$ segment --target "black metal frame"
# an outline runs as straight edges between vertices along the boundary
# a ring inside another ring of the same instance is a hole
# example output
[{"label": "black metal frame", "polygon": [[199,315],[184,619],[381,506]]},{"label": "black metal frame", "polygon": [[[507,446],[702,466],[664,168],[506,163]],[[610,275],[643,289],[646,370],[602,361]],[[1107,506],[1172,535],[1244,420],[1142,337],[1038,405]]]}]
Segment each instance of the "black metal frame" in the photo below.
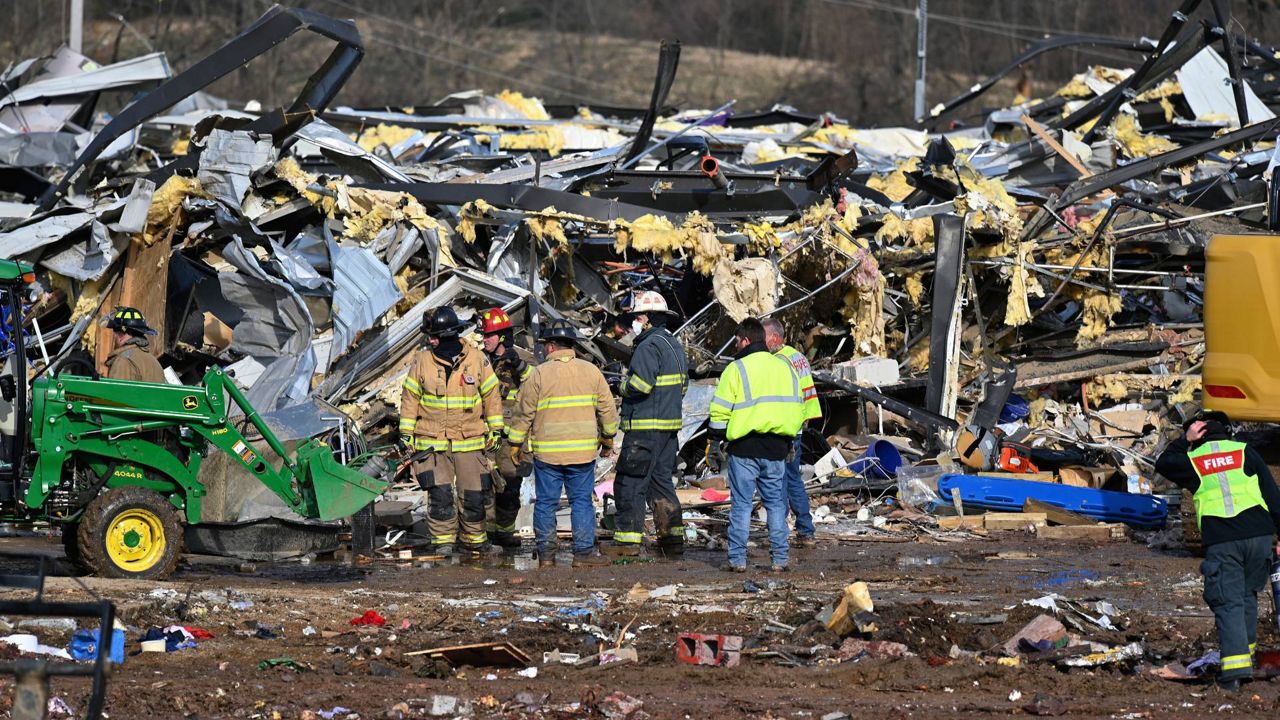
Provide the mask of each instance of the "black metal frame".
[{"label": "black metal frame", "polygon": [[[38,570],[36,576],[0,574],[0,586],[36,590],[34,600],[0,600],[0,615],[11,616],[75,617],[94,618],[99,621],[99,643],[96,661],[92,666],[42,660],[22,660],[0,663],[0,674],[14,675],[16,679],[13,713],[15,720],[34,717],[44,718],[47,708],[49,677],[92,677],[93,682],[86,719],[95,720],[101,717],[106,694],[107,660],[111,653],[115,614],[114,603],[100,599],[96,602],[50,602],[44,600],[43,595],[46,573],[54,558],[48,554],[37,554]],[[32,554],[0,551],[0,556],[31,558]]]}]

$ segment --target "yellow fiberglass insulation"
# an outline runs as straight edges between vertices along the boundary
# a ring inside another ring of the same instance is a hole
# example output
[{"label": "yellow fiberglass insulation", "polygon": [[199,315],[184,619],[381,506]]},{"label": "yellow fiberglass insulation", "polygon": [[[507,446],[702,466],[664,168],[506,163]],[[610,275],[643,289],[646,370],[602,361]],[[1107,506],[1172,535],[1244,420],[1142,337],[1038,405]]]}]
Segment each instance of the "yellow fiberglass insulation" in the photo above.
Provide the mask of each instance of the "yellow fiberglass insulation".
[{"label": "yellow fiberglass insulation", "polygon": [[1034,242],[1019,243],[1014,264],[1008,268],[1010,282],[1004,321],[1006,325],[1015,327],[1027,324],[1031,319],[1031,314],[1029,300],[1030,296],[1043,297],[1045,293],[1036,276],[1027,264],[1034,261],[1032,253],[1035,246]]},{"label": "yellow fiberglass insulation", "polygon": [[616,221],[618,228],[615,233],[615,250],[620,253],[629,249],[657,254],[664,262],[668,262],[677,255],[692,256],[693,269],[700,274],[710,276],[720,260],[728,258],[728,253],[717,239],[714,226],[709,219],[697,212],[691,212],[681,226],[677,228],[667,218],[648,214],[633,221]]},{"label": "yellow fiberglass insulation", "polygon": [[[389,225],[400,222],[407,222],[424,232],[434,231],[443,235],[445,228],[437,220],[430,216],[420,202],[407,193],[357,188],[350,188],[341,180],[329,179],[324,183],[325,193],[313,191],[310,186],[321,184],[319,177],[302,170],[294,158],[284,158],[277,163],[274,169],[276,175],[290,185],[302,196],[329,217],[343,220],[345,235],[364,243],[370,242]],[[455,263],[448,251],[446,242],[441,242],[441,264],[452,267]]]},{"label": "yellow fiberglass insulation", "polygon": [[1081,321],[1081,326],[1076,337],[1077,345],[1083,346],[1105,334],[1110,325],[1111,317],[1121,309],[1122,301],[1119,295],[1106,293],[1094,290],[1088,290],[1083,297],[1083,311]]},{"label": "yellow fiberglass insulation", "polygon": [[874,239],[878,242],[886,242],[901,241],[908,245],[926,249],[930,248],[934,237],[934,230],[932,218],[928,217],[916,218],[904,221],[891,211],[884,216],[881,227],[877,232]]},{"label": "yellow fiberglass insulation", "polygon": [[463,205],[459,212],[459,221],[456,229],[467,244],[475,243],[476,237],[475,225],[477,220],[485,218],[495,208],[482,199],[477,199]]},{"label": "yellow fiberglass insulation", "polygon": [[540,99],[526,96],[516,91],[505,90],[496,95],[496,99],[506,104],[515,110],[523,117],[533,120],[546,120],[551,119]]},{"label": "yellow fiberglass insulation", "polygon": [[1144,158],[1169,152],[1180,147],[1163,136],[1141,133],[1134,116],[1121,113],[1117,117],[1112,127],[1113,136],[1125,156],[1133,159]]},{"label": "yellow fiberglass insulation", "polygon": [[392,147],[401,143],[408,139],[418,132],[416,129],[395,125],[380,123],[375,126],[365,129],[359,136],[357,142],[359,146],[368,152],[372,152],[381,145]]},{"label": "yellow fiberglass insulation", "polygon": [[955,199],[956,214],[970,213],[967,218],[969,229],[982,229],[998,231],[1005,239],[1012,240],[1019,236],[1023,227],[1023,221],[1018,212],[1018,205],[1001,182],[984,177],[966,163],[959,166],[959,173],[965,192]]},{"label": "yellow fiberglass insulation", "polygon": [[909,301],[914,308],[920,308],[923,291],[923,272],[916,272],[905,275],[904,282],[905,290],[908,296]]},{"label": "yellow fiberglass insulation", "polygon": [[147,214],[145,226],[142,237],[144,244],[150,246],[166,234],[176,215],[181,212],[182,201],[189,196],[208,197],[198,179],[175,174],[170,176],[154,193]]},{"label": "yellow fiberglass insulation", "polygon": [[[568,247],[569,243],[562,224],[559,220],[553,217],[544,217],[530,216],[525,218],[525,222],[532,234],[537,238],[544,241],[552,241],[562,247]],[[555,212],[555,208],[549,208],[547,212]]]},{"label": "yellow fiberglass insulation", "polygon": [[558,126],[543,126],[523,130],[516,132],[504,132],[499,135],[499,147],[503,150],[545,150],[553,157],[559,155],[566,143],[564,131]]},{"label": "yellow fiberglass insulation", "polygon": [[1118,401],[1127,399],[1131,393],[1130,387],[1125,383],[1122,377],[1113,374],[1109,374],[1094,378],[1085,385],[1085,392],[1088,398],[1095,403],[1102,400],[1113,400]]},{"label": "yellow fiberglass insulation", "polygon": [[883,311],[884,278],[874,257],[868,250],[859,248],[851,261],[856,263],[856,268],[848,278],[843,299],[842,314],[850,326],[855,344],[855,354],[859,356],[883,356],[885,349],[885,334]]},{"label": "yellow fiberglass insulation", "polygon": [[892,172],[884,176],[874,175],[867,182],[868,187],[881,192],[895,202],[902,202],[916,190],[907,180],[906,173],[917,170],[920,165],[920,159],[914,157],[905,161]]},{"label": "yellow fiberglass insulation", "polygon": [[1195,393],[1202,388],[1202,378],[1198,377],[1193,377],[1182,381],[1179,385],[1177,390],[1168,400],[1169,404],[1175,404],[1191,402],[1194,400]]}]

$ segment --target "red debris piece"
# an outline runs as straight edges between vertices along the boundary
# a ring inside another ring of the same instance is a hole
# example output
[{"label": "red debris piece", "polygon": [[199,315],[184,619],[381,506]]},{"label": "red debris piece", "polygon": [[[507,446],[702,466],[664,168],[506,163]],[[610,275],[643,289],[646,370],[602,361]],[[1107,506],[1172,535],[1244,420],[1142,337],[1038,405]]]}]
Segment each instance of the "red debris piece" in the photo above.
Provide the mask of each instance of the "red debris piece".
[{"label": "red debris piece", "polygon": [[351,620],[349,625],[356,626],[360,626],[371,625],[379,627],[383,627],[386,623],[386,619],[374,610],[369,610],[361,616]]}]

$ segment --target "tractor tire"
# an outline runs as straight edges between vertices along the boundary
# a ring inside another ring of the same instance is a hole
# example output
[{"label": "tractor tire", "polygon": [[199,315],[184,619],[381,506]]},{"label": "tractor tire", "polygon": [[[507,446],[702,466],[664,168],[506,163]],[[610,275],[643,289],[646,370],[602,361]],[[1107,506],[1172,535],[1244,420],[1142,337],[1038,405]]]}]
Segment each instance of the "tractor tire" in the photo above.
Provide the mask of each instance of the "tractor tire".
[{"label": "tractor tire", "polygon": [[102,577],[136,579],[161,579],[173,573],[182,551],[183,531],[179,516],[174,507],[160,494],[140,487],[122,487],[107,490],[90,502],[83,514],[77,528],[76,543],[84,565],[94,574]]}]

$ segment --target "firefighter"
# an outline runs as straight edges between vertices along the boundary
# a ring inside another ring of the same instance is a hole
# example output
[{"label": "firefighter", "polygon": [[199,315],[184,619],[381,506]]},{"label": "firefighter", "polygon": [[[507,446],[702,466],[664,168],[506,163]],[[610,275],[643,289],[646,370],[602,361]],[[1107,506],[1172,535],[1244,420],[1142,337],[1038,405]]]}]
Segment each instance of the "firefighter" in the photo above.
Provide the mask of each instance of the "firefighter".
[{"label": "firefighter", "polygon": [[730,519],[728,534],[728,561],[721,570],[740,573],[746,571],[747,542],[754,494],[758,491],[765,508],[773,572],[787,571],[789,549],[785,489],[783,483],[788,457],[803,422],[803,398],[798,377],[788,362],[769,352],[762,323],[754,318],[745,318],[738,326],[735,338],[736,356],[721,375],[710,406],[708,466],[714,473],[727,466],[731,498]]},{"label": "firefighter", "polygon": [[433,547],[441,554],[453,553],[455,542],[471,553],[479,554],[497,550],[490,544],[484,525],[493,501],[490,468],[486,453],[496,448],[504,426],[498,380],[484,354],[461,341],[464,325],[453,308],[445,306],[424,314],[422,322],[431,348],[417,353],[403,385],[400,426],[401,441],[413,451],[412,472],[428,499],[428,526]]},{"label": "firefighter", "polygon": [[[807,356],[785,342],[785,329],[782,323],[773,317],[762,321],[766,335],[766,345],[771,352],[789,362],[798,376],[804,404],[805,423],[822,420],[822,413]],[[800,470],[803,427],[801,433],[797,435],[790,459],[787,464],[784,484],[790,510],[795,516],[796,539],[791,543],[796,547],[814,547],[816,530],[812,518],[809,499]]]},{"label": "firefighter", "polygon": [[[514,348],[514,326],[508,314],[499,306],[481,312],[481,329],[485,353],[498,379],[505,419],[510,419],[519,386],[532,371],[532,367]],[[513,464],[511,454],[498,447],[492,459],[496,468],[492,478],[494,490],[494,512],[489,530],[490,542],[503,547],[516,548],[522,544],[515,534],[515,524],[519,510],[523,479],[533,471],[531,465],[526,462],[519,465]]]},{"label": "firefighter", "polygon": [[540,567],[554,566],[554,550],[550,547],[556,532],[555,514],[563,489],[570,502],[573,539],[574,565],[601,565],[609,562],[595,546],[595,513],[592,500],[596,456],[610,457],[619,421],[613,397],[602,373],[596,366],[575,356],[574,346],[583,340],[572,325],[557,319],[544,327],[540,339],[544,344],[547,359],[535,368],[520,388],[508,433],[509,451],[516,465],[523,460],[525,443],[532,453],[536,489],[534,529]]},{"label": "firefighter", "polygon": [[670,316],[666,300],[658,292],[647,291],[638,294],[633,304],[630,328],[635,337],[634,349],[625,380],[621,385],[621,426],[624,436],[617,463],[614,493],[617,510],[614,543],[610,550],[612,554],[635,556],[640,554],[643,537],[646,503],[652,508],[659,549],[669,557],[681,556],[684,548],[684,530],[681,507],[673,483],[678,447],[677,434],[682,424],[682,404],[688,385],[688,365],[683,347],[666,326]]},{"label": "firefighter", "polygon": [[105,361],[107,378],[115,380],[136,381],[162,384],[167,382],[160,363],[150,352],[147,337],[156,335],[156,331],[148,326],[141,312],[131,307],[117,307],[107,321],[106,326],[113,331],[114,348]]},{"label": "firefighter", "polygon": [[1257,627],[1257,594],[1267,583],[1273,552],[1280,553],[1280,544],[1273,548],[1275,531],[1280,527],[1280,490],[1261,456],[1254,449],[1230,436],[1228,416],[1220,412],[1206,412],[1187,424],[1184,437],[1173,440],[1157,460],[1156,470],[1174,483],[1192,492],[1206,553],[1200,568],[1204,579],[1203,597],[1214,614],[1222,666],[1217,683],[1226,690],[1238,690],[1242,680],[1252,679]]}]

